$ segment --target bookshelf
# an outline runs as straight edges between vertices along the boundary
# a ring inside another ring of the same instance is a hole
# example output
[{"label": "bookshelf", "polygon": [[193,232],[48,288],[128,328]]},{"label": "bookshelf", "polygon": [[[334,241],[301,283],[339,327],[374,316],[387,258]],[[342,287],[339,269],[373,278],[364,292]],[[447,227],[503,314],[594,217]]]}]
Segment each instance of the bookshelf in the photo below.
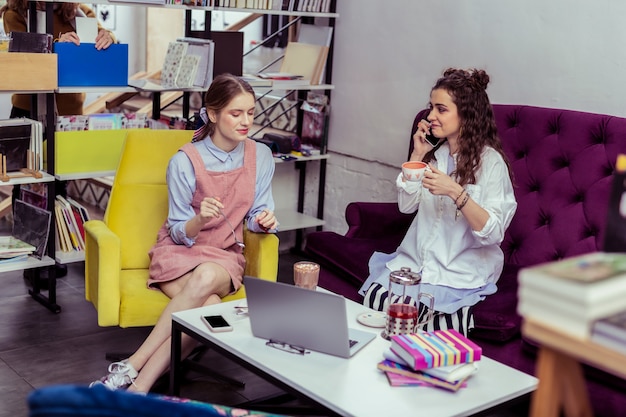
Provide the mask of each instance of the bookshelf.
[{"label": "bookshelf", "polygon": [[[57,262],[62,264],[84,260],[84,252],[72,252],[60,253],[55,251],[55,238],[54,206],[56,197],[53,184],[55,180],[61,181],[92,178],[113,175],[115,170],[87,170],[79,172],[57,173],[56,166],[55,120],[54,113],[54,93],[87,92],[107,93],[112,92],[131,93],[139,90],[132,87],[60,87],[56,86],[57,76],[57,67],[51,63],[34,65],[32,59],[55,59],[54,53],[42,58],[39,54],[34,57],[22,56],[11,54],[0,54],[0,66],[13,69],[0,82],[0,93],[15,93],[44,94],[46,99],[46,138],[47,166],[42,178],[26,178],[12,179],[4,185],[24,184],[38,182],[48,183],[48,206],[53,212],[53,217],[46,256],[41,260],[31,259],[0,266],[0,273],[33,268],[37,271],[33,289],[29,291],[32,297],[53,312],[59,313],[61,308],[56,301],[56,280],[54,268],[50,268],[47,288],[42,288],[37,277],[41,268],[53,266]],[[298,198],[296,210],[277,210],[277,215],[281,223],[281,231],[297,231],[296,246],[299,250],[302,240],[302,229],[315,227],[320,228],[323,224],[323,208],[326,162],[328,158],[326,154],[326,134],[320,155],[301,157],[294,161],[276,160],[277,164],[293,163],[298,173]],[[220,7],[218,0],[211,1],[205,6],[192,6],[177,4],[157,4],[149,2],[95,0],[89,4],[125,5],[139,7],[156,7],[184,9],[189,17],[192,9],[202,9],[208,16],[215,10],[251,13],[255,15],[279,15],[293,17],[307,22],[319,17],[328,19],[328,25],[333,26],[338,15],[334,12],[336,0],[330,2],[330,12],[321,12],[251,8]],[[314,163],[319,165],[319,186],[317,216],[304,215],[304,202],[307,165]],[[287,89],[301,101],[306,97],[306,91],[318,90],[329,96],[334,87],[331,83],[332,43],[326,63],[324,83],[317,85],[275,86],[275,88]],[[51,15],[54,4],[65,0],[44,0],[46,7],[46,31],[51,32]],[[188,24],[185,30],[185,37],[210,37],[211,29],[209,24],[202,36],[191,32]],[[160,94],[156,94],[153,103],[153,117],[158,117],[160,110]],[[301,134],[302,124],[302,115],[299,110],[296,134]],[[267,94],[273,89],[268,87],[256,87],[260,95]],[[35,2],[30,0],[29,6],[34,12]],[[41,74],[33,73],[34,70],[41,70]],[[31,80],[37,80],[39,84],[33,84]],[[42,294],[46,289],[48,294]]]},{"label": "bookshelf", "polygon": [[[4,68],[10,69],[0,83],[0,93],[25,93],[45,95],[47,104],[51,109],[54,104],[54,92],[57,88],[57,64],[56,57],[52,54],[10,53],[0,54],[0,65]],[[47,295],[42,292],[43,288],[39,278],[41,268],[54,266],[54,225],[52,224],[46,254],[41,260],[31,256],[24,260],[0,264],[0,273],[18,270],[34,269],[36,271],[33,286],[29,291],[31,297],[55,313],[60,312],[60,307],[56,302],[56,280],[54,276],[49,278],[47,288]],[[49,163],[47,172],[41,171],[41,178],[28,177],[12,178],[1,184],[11,186],[24,184],[43,183],[48,184],[48,207],[52,207],[54,200],[53,186],[55,179],[53,173],[54,166]],[[47,155],[54,155],[53,143],[47,141]],[[46,125],[50,126],[54,122],[53,114],[47,118]]]}]

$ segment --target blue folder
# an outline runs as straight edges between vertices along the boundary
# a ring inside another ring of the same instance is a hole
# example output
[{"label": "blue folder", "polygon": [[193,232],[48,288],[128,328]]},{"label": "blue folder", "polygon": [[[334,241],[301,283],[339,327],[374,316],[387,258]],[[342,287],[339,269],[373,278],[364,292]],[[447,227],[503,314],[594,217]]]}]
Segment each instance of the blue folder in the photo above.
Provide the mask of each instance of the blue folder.
[{"label": "blue folder", "polygon": [[112,44],[108,49],[97,50],[94,43],[82,43],[78,46],[69,42],[55,42],[53,49],[58,56],[58,87],[90,86],[128,86],[128,44]]}]

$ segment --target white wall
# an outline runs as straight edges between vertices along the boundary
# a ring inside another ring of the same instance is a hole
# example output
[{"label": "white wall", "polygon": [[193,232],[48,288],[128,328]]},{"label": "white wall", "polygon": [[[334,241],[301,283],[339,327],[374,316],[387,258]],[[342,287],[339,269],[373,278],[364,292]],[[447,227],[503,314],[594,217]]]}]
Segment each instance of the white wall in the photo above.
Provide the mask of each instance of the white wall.
[{"label": "white wall", "polygon": [[622,22],[626,12],[626,2],[619,0],[599,0],[592,2],[581,0],[528,0],[521,2],[494,0],[395,0],[391,2],[360,2],[339,0],[334,53],[332,105],[329,144],[330,154],[325,208],[326,230],[345,231],[344,210],[349,201],[395,201],[394,181],[398,167],[406,157],[409,132],[414,115],[427,104],[430,87],[446,67],[476,67],[485,69],[492,77],[488,92],[493,103],[525,104],[626,116],[626,51],[624,47],[626,28]]}]

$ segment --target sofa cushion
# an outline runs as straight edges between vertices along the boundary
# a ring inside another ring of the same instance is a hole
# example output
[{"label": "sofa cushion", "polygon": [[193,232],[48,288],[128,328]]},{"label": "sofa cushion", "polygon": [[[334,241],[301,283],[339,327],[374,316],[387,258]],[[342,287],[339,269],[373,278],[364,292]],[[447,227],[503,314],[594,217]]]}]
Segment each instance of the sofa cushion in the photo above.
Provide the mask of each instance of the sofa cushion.
[{"label": "sofa cushion", "polygon": [[484,339],[501,342],[508,341],[515,337],[520,333],[521,323],[521,318],[516,312],[518,283],[517,277],[520,267],[515,265],[506,265],[497,284],[498,288],[497,292],[476,305],[474,309],[474,315],[475,327],[471,334],[473,338]]},{"label": "sofa cushion", "polygon": [[323,269],[327,268],[358,289],[369,275],[368,264],[369,259],[375,250],[390,253],[396,250],[398,243],[396,236],[381,236],[377,238],[351,238],[332,232],[315,232],[307,236],[306,252],[310,257],[321,265]]},{"label": "sofa cushion", "polygon": [[277,415],[211,404],[185,399],[154,394],[141,395],[124,391],[113,391],[103,386],[96,386],[89,388],[85,386],[69,385],[54,385],[33,390],[28,397],[29,417],[67,417],[78,416],[101,417],[125,417],[129,416],[140,417],[169,417],[173,416],[182,417],[226,417],[233,416],[242,417],[251,416],[268,417]]}]

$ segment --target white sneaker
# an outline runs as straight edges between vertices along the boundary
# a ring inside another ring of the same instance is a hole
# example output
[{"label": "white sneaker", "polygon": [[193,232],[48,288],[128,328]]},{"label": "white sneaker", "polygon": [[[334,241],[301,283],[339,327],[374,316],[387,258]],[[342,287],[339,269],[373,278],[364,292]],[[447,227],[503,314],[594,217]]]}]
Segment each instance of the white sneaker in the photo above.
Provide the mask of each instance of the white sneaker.
[{"label": "white sneaker", "polygon": [[138,374],[134,367],[126,360],[119,362],[114,362],[109,365],[108,370],[109,374],[98,380],[93,382],[89,385],[90,387],[101,384],[112,390],[125,389],[135,382],[134,381]]}]

